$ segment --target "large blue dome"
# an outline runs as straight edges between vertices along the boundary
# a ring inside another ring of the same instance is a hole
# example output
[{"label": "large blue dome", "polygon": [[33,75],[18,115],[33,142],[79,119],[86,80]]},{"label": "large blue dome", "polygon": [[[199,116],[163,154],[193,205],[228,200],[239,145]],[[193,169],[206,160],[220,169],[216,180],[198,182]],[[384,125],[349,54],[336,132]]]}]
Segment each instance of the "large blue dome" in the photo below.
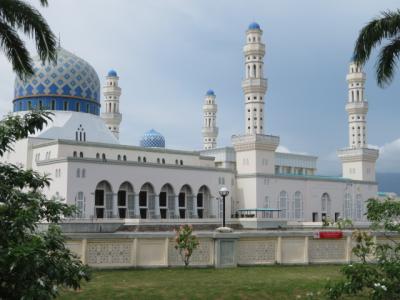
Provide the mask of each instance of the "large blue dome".
[{"label": "large blue dome", "polygon": [[209,89],[206,93],[207,96],[215,96],[215,94],[213,90],[211,89]]},{"label": "large blue dome", "polygon": [[77,111],[90,113],[98,115],[100,112],[100,82],[97,73],[89,63],[60,47],[57,50],[57,59],[56,63],[42,63],[39,57],[34,58],[33,63],[34,75],[26,80],[22,80],[17,77],[15,82],[14,95],[14,111],[24,111],[37,108],[52,110]]},{"label": "large blue dome", "polygon": [[153,129],[151,129],[144,134],[140,142],[140,146],[145,147],[154,148],[152,147],[159,148],[165,148],[165,139],[163,135]]},{"label": "large blue dome", "polygon": [[250,24],[248,28],[250,30],[260,29],[260,25],[258,23],[254,22]]}]

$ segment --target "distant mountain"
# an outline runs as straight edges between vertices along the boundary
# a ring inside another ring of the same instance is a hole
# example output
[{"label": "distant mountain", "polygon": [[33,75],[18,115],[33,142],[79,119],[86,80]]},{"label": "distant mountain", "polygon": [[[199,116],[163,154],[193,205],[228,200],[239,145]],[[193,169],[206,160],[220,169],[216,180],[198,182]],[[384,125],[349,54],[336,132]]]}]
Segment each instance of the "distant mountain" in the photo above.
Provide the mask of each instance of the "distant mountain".
[{"label": "distant mountain", "polygon": [[382,192],[394,192],[400,195],[400,173],[378,173],[377,172],[376,177],[378,184],[378,190]]}]

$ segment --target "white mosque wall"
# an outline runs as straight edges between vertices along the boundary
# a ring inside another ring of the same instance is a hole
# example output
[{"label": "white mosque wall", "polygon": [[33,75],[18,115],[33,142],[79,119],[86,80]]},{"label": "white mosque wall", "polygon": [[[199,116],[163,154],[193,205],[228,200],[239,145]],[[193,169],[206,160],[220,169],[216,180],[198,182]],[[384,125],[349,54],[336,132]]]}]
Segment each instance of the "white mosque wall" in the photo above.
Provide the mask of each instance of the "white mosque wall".
[{"label": "white mosque wall", "polygon": [[[212,168],[201,168],[195,169],[187,166],[161,165],[152,163],[140,164],[135,162],[123,161],[110,161],[104,162],[100,160],[81,158],[67,158],[50,161],[42,161],[36,170],[52,174],[53,179],[52,184],[47,192],[49,196],[53,196],[57,194],[66,199],[67,204],[75,204],[76,199],[79,192],[83,192],[85,200],[85,213],[83,217],[90,218],[94,218],[94,194],[97,186],[101,181],[106,181],[110,184],[114,199],[114,216],[117,216],[117,206],[116,196],[121,185],[125,182],[129,182],[133,188],[133,193],[137,195],[144,184],[149,183],[152,185],[155,195],[159,195],[163,186],[168,184],[172,187],[174,195],[178,195],[181,189],[185,185],[190,186],[193,196],[196,196],[202,186],[206,186],[209,190],[211,194],[207,204],[210,214],[215,217],[219,210],[217,198],[219,189],[223,185],[228,185],[231,192],[226,201],[226,208],[227,216],[230,216],[231,206],[231,197],[235,198],[235,191],[231,184],[234,180],[234,175],[232,171],[228,170]],[[57,168],[61,174],[58,178],[55,174]],[[82,178],[84,169],[85,174]]]},{"label": "white mosque wall", "polygon": [[366,202],[369,198],[375,198],[377,194],[377,183],[357,181],[335,180],[302,177],[302,176],[295,177],[273,176],[266,175],[250,176],[238,176],[237,181],[237,200],[239,204],[239,208],[251,209],[258,208],[269,208],[282,210],[277,214],[280,219],[307,221],[313,221],[313,214],[316,221],[320,221],[324,215],[332,220],[339,217],[351,219],[359,221],[365,220]]}]

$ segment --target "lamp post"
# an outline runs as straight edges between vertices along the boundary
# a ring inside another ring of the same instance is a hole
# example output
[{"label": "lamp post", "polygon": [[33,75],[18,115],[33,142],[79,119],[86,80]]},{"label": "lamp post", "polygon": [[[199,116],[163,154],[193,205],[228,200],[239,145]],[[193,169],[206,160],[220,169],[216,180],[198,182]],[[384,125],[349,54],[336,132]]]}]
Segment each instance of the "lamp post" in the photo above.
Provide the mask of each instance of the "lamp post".
[{"label": "lamp post", "polygon": [[225,224],[225,197],[229,194],[229,190],[225,187],[221,187],[221,189],[219,191],[220,196],[222,196],[223,204],[223,225],[224,229],[226,227]]}]

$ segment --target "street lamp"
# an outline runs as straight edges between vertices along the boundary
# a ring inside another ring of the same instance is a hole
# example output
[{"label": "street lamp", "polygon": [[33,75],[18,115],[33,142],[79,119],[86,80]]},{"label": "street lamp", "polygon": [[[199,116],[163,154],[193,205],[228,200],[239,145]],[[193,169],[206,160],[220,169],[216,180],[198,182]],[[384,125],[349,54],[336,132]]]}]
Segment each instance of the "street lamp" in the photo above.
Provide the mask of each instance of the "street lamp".
[{"label": "street lamp", "polygon": [[229,190],[225,187],[223,185],[219,191],[220,196],[222,196],[223,204],[223,227],[227,227],[225,225],[225,197],[229,194]]}]

